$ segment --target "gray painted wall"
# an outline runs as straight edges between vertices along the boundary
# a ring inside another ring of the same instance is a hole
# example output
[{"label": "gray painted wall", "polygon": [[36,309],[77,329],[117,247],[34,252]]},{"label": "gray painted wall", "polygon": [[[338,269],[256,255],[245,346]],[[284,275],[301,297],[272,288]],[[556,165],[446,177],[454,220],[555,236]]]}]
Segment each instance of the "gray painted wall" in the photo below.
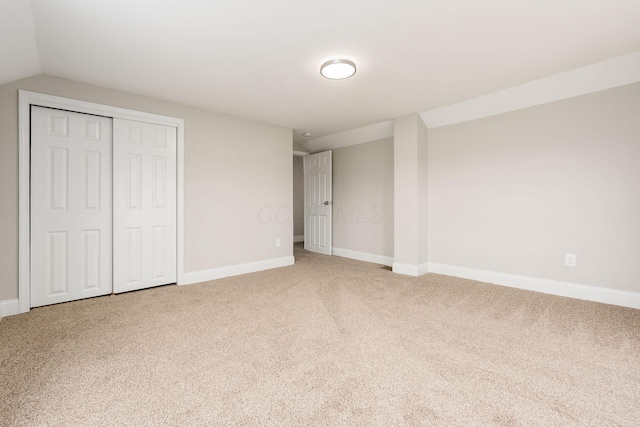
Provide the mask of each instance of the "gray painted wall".
[{"label": "gray painted wall", "polygon": [[308,150],[305,146],[298,142],[293,141],[295,142],[292,143],[293,151],[309,152],[308,151]]},{"label": "gray painted wall", "polygon": [[303,157],[299,156],[293,156],[293,218],[294,236],[304,236],[304,182],[303,161]]},{"label": "gray painted wall", "polygon": [[420,273],[416,270],[428,261],[427,252],[427,204],[428,130],[420,114],[414,113],[394,120],[394,210],[395,214],[394,229],[394,260],[393,271],[398,272],[406,271],[406,268],[416,269],[415,275]]},{"label": "gray painted wall", "polygon": [[393,202],[394,164],[393,137],[363,144],[333,150],[333,241],[334,247],[384,256],[393,256],[394,246],[393,228],[394,222]]},{"label": "gray painted wall", "polygon": [[[430,262],[640,292],[640,83],[613,89],[478,120],[429,130],[428,169],[428,241]],[[0,199],[4,203],[0,213],[0,273],[4,279],[0,285],[0,300],[17,298],[17,125],[17,89],[28,90],[185,118],[185,228],[186,272],[291,255],[293,218],[277,214],[293,206],[292,130],[43,75],[0,86]],[[334,150],[334,247],[393,257],[393,138]],[[563,266],[565,252],[577,253],[577,268]],[[274,239],[282,238],[282,248],[275,248]]]},{"label": "gray painted wall", "polygon": [[[291,215],[278,213],[292,212],[292,129],[251,121],[140,96],[44,75],[40,75],[0,86],[0,184],[2,207],[0,211],[0,273],[3,279],[0,283],[0,300],[17,298],[18,242],[18,89],[22,89],[181,118],[185,120],[185,271],[189,272],[292,255],[293,225]],[[278,238],[282,239],[282,246],[276,249],[274,241]]]},{"label": "gray painted wall", "polygon": [[[429,261],[438,263],[630,291],[640,292],[640,84],[634,84],[483,119],[429,130],[428,184]],[[563,265],[566,252],[577,254],[577,266],[573,268]]]}]

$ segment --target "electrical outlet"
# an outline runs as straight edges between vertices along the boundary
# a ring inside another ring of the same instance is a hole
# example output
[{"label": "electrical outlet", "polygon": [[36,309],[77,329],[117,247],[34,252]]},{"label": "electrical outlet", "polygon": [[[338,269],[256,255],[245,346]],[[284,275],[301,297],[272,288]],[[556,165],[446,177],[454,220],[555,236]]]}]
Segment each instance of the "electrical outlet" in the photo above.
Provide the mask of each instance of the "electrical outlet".
[{"label": "electrical outlet", "polygon": [[576,265],[576,254],[566,253],[565,256],[565,264],[566,266],[575,267]]},{"label": "electrical outlet", "polygon": [[275,246],[277,247],[281,247],[281,239],[276,239],[275,242]]}]

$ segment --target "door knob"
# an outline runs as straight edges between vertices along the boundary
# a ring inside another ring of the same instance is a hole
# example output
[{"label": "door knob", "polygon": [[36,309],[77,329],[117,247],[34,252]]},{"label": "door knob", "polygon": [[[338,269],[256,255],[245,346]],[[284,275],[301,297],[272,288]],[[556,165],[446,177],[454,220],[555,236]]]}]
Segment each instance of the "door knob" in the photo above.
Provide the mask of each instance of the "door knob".
[{"label": "door knob", "polygon": [[324,204],[325,205],[329,205],[333,203],[329,201],[325,201]]}]

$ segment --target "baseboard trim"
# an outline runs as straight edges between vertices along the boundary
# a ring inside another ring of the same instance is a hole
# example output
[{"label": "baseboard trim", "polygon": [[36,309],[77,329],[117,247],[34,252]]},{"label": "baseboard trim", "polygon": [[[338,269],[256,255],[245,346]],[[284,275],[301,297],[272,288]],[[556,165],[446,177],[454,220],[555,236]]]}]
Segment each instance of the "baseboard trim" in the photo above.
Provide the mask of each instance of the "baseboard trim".
[{"label": "baseboard trim", "polygon": [[19,299],[12,299],[10,300],[6,300],[0,301],[0,318],[20,314]]},{"label": "baseboard trim", "polygon": [[297,235],[299,236],[294,236],[294,240],[293,238],[294,243],[304,242],[304,235]]},{"label": "baseboard trim", "polygon": [[333,255],[341,257],[353,259],[388,266],[393,266],[393,257],[362,252],[339,248],[333,247]]},{"label": "baseboard trim", "polygon": [[496,272],[434,263],[429,263],[429,272],[480,281],[493,284],[527,290],[584,300],[616,305],[632,308],[640,309],[640,293],[577,284]]},{"label": "baseboard trim", "polygon": [[393,262],[392,269],[394,273],[412,276],[415,277],[425,274],[429,271],[429,263],[424,263],[417,265],[403,263]]},{"label": "baseboard trim", "polygon": [[191,272],[185,272],[184,275],[183,285],[199,283],[217,279],[261,271],[292,265],[296,262],[294,256],[288,256],[279,258],[269,259],[261,261],[233,265],[206,270]]}]

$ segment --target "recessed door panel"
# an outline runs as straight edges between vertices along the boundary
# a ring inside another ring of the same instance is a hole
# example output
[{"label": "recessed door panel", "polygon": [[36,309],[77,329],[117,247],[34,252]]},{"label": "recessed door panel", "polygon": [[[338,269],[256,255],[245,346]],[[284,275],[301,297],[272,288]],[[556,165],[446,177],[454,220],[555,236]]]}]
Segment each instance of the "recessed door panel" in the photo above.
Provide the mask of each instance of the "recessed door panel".
[{"label": "recessed door panel", "polygon": [[112,289],[111,234],[112,211],[111,206],[111,119],[89,115],[33,106],[31,113],[31,306],[35,307],[110,293]]},{"label": "recessed door panel", "polygon": [[168,130],[166,129],[156,129],[155,134],[155,141],[153,142],[153,146],[155,147],[166,148],[167,146],[168,134]]},{"label": "recessed door panel", "polygon": [[48,269],[48,296],[54,296],[68,293],[68,251],[67,244],[68,236],[66,231],[50,232],[49,235]]},{"label": "recessed door panel", "polygon": [[126,250],[125,250],[127,262],[125,275],[127,278],[126,285],[136,285],[141,283],[142,277],[142,227],[130,227],[126,229]]},{"label": "recessed door panel", "polygon": [[167,177],[167,161],[166,157],[154,156],[152,160],[152,177],[153,181],[152,185],[153,195],[153,208],[157,209],[166,207]]},{"label": "recessed door panel", "polygon": [[99,151],[85,151],[85,162],[84,166],[85,170],[85,189],[84,193],[85,199],[85,209],[90,210],[100,210],[100,202],[102,189],[101,186],[101,156]]},{"label": "recessed door panel", "polygon": [[319,216],[319,228],[318,233],[319,237],[318,248],[322,249],[326,249],[327,247],[327,220],[326,216]]},{"label": "recessed door panel", "polygon": [[49,180],[50,188],[49,197],[51,210],[61,210],[66,211],[68,207],[67,203],[68,199],[68,149],[57,147],[49,147]]},{"label": "recessed door panel", "polygon": [[139,154],[127,154],[126,159],[126,186],[125,191],[128,209],[141,209],[142,183],[142,156]]},{"label": "recessed door panel", "polygon": [[309,189],[310,193],[310,203],[312,204],[316,204],[316,206],[319,202],[318,183],[318,177],[317,173],[314,173],[309,175],[310,181]]},{"label": "recessed door panel", "polygon": [[167,247],[167,227],[163,226],[156,226],[152,228],[152,245],[153,249],[152,270],[152,276],[154,280],[159,279],[163,279],[166,275],[166,270],[165,265],[167,261],[167,255],[166,251]]},{"label": "recessed door panel", "polygon": [[132,125],[128,127],[128,139],[125,143],[139,145],[142,143],[142,130],[141,126],[136,125]]},{"label": "recessed door panel", "polygon": [[49,126],[49,130],[48,135],[51,136],[64,137],[68,137],[69,119],[69,115],[65,112],[57,110],[51,110],[48,115],[47,119]]},{"label": "recessed door panel", "polygon": [[90,290],[101,287],[100,286],[101,254],[100,248],[101,244],[101,230],[97,229],[93,230],[84,230],[83,249],[84,264],[83,267],[83,290]]},{"label": "recessed door panel", "polygon": [[[318,246],[318,233],[317,220],[317,216],[313,215],[309,215],[309,219],[308,217],[309,223],[309,246],[314,247]],[[305,236],[305,241],[306,243],[307,239]]]},{"label": "recessed door panel", "polygon": [[85,139],[98,141],[100,140],[101,120],[95,120],[87,119],[85,122]]}]

